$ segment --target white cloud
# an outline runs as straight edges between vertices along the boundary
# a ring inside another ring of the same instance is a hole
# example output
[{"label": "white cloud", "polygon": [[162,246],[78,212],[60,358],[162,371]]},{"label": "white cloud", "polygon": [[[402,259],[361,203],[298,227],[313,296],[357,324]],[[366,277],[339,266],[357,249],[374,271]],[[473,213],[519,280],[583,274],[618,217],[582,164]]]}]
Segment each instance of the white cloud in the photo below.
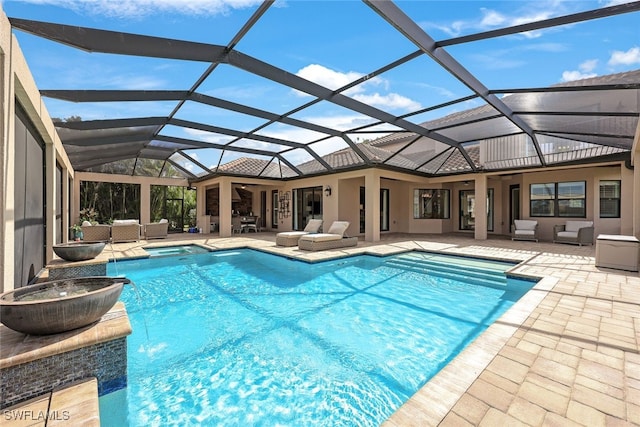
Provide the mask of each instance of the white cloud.
[{"label": "white cloud", "polygon": [[[310,81],[330,89],[335,90],[348,84],[360,78],[363,74],[351,71],[352,72],[343,73],[335,71],[318,64],[311,64],[297,71],[296,75]],[[350,95],[363,91],[361,84],[344,92],[346,95]]]},{"label": "white cloud", "polygon": [[561,81],[564,82],[579,80],[583,79],[596,77],[598,74],[594,71],[598,64],[598,59],[591,59],[585,61],[578,65],[578,70],[567,70],[562,73]]},{"label": "white cloud", "polygon": [[[344,92],[344,94],[369,105],[396,110],[412,111],[420,108],[420,103],[393,92],[382,95],[378,92],[372,93],[367,92],[372,86],[388,90],[390,85],[388,81],[379,77],[373,77],[360,84],[351,88]],[[311,64],[297,71],[296,75],[330,89],[334,90],[344,86],[360,78],[364,74],[352,71],[345,73],[335,71],[318,64]],[[308,96],[299,91],[293,91],[300,96]]]},{"label": "white cloud", "polygon": [[23,2],[41,5],[49,5],[68,9],[90,15],[103,15],[112,17],[131,18],[140,18],[156,14],[174,14],[192,16],[206,16],[225,15],[236,9],[244,9],[260,4],[262,0],[192,0],[186,1],[166,0],[41,0],[22,0]]},{"label": "white cloud", "polygon": [[631,48],[627,51],[614,51],[611,56],[608,62],[609,66],[640,64],[640,47],[636,46]]},{"label": "white cloud", "polygon": [[589,73],[593,71],[596,67],[598,63],[598,59],[593,59],[582,62],[579,66],[580,71],[581,71],[585,73]]},{"label": "white cloud", "polygon": [[565,82],[584,79],[589,78],[596,77],[598,73],[586,73],[576,70],[572,71],[563,71],[561,81]]},{"label": "white cloud", "polygon": [[[519,11],[514,11],[510,14],[506,14],[489,8],[480,8],[480,16],[475,19],[463,20],[457,20],[447,24],[423,23],[424,28],[437,28],[452,37],[456,37],[468,32],[480,32],[490,30],[499,27],[506,27],[515,26],[547,19],[567,13],[564,9],[565,3],[552,0],[550,1],[539,1],[535,3],[529,3],[521,2]],[[522,33],[523,36],[529,38],[539,38],[543,30]]]},{"label": "white cloud", "polygon": [[372,94],[358,94],[354,96],[355,99],[366,104],[373,106],[398,110],[415,111],[421,108],[421,104],[401,95],[395,93],[391,93],[386,95],[381,95],[377,92]]}]

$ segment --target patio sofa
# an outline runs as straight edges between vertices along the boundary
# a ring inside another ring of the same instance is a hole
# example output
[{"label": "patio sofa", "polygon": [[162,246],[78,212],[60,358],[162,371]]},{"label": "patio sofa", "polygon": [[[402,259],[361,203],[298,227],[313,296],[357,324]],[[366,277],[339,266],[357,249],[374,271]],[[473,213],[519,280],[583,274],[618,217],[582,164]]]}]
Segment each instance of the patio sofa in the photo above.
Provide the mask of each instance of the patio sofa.
[{"label": "patio sofa", "polygon": [[323,221],[319,219],[310,219],[303,231],[297,231],[283,232],[277,233],[276,238],[276,245],[279,246],[290,247],[298,245],[299,239],[302,236],[307,234],[318,233],[322,225]]},{"label": "patio sofa", "polygon": [[514,220],[514,224],[512,236],[512,240],[533,240],[538,242],[538,221],[532,220]]},{"label": "patio sofa", "polygon": [[555,225],[553,230],[554,234],[553,241],[555,243],[566,243],[577,244],[581,246],[584,244],[594,244],[594,232],[593,221],[566,221],[566,224],[562,225]]},{"label": "patio sofa", "polygon": [[112,242],[125,242],[136,241],[140,240],[141,230],[141,226],[138,220],[132,219],[130,220],[114,220],[111,229],[111,234]]},{"label": "patio sofa", "polygon": [[84,221],[81,227],[83,235],[83,240],[87,242],[108,242],[110,239],[110,233],[111,227],[106,224],[97,224],[93,225],[88,221]]},{"label": "patio sofa", "polygon": [[145,240],[155,239],[159,239],[166,238],[168,234],[168,226],[169,224],[167,219],[162,219],[156,223],[151,223],[145,224],[144,228]]},{"label": "patio sofa", "polygon": [[334,221],[326,233],[306,234],[301,236],[298,241],[298,246],[300,250],[315,251],[333,249],[356,246],[358,241],[357,237],[349,237],[344,234],[350,223],[346,221]]}]

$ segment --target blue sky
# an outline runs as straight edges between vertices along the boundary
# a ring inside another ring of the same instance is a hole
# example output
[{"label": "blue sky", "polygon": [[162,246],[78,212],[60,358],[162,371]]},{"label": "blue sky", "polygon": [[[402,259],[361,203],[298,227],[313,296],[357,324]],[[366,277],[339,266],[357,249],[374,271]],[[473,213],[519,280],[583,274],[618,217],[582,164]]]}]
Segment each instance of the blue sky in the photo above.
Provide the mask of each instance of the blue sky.
[{"label": "blue sky", "polygon": [[[353,1],[281,1],[273,5],[236,47],[239,51],[330,88],[337,88],[418,49],[364,3]],[[640,69],[640,12],[540,31],[448,47],[447,51],[488,88],[538,87],[581,78]],[[223,45],[227,44],[260,4],[252,0],[225,1],[221,0],[117,0],[4,0],[2,6],[7,16]],[[189,89],[209,64],[204,63],[86,53],[17,31],[18,39],[39,89]],[[437,40],[608,6],[615,3],[600,1],[543,1],[400,1],[396,4],[432,37]],[[469,95],[471,91],[426,57],[420,57],[351,89],[347,95],[372,106],[399,115]],[[285,113],[311,100],[309,96],[227,65],[220,65],[197,91],[202,93],[277,113]],[[47,107],[53,117],[81,116],[84,120],[167,115],[176,103],[76,104],[47,99]],[[176,117],[249,131],[261,125],[263,120],[192,103],[178,113]],[[291,117],[342,129],[349,129],[370,120],[326,101]],[[309,131],[276,124],[265,127],[260,133],[307,144],[323,136]],[[163,133],[225,143],[230,137],[168,126]],[[482,104],[472,101],[409,118],[418,123]],[[346,145],[342,140],[330,139],[312,145],[322,155]],[[208,166],[220,162],[220,152],[213,150],[192,153]],[[263,142],[241,141],[236,145],[279,149]],[[305,161],[303,152],[289,154],[294,163]],[[228,153],[223,161],[231,160],[235,154]]]}]

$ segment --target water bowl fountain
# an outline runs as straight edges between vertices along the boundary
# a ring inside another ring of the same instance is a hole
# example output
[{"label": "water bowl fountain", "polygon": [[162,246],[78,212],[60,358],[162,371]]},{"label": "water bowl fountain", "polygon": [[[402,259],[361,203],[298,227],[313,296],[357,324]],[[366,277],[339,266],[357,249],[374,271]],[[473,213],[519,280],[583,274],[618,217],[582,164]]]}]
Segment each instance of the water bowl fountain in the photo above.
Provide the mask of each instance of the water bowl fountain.
[{"label": "water bowl fountain", "polygon": [[68,261],[80,261],[92,259],[99,255],[105,247],[105,242],[95,242],[91,243],[85,242],[70,242],[53,246],[53,251],[61,258]]},{"label": "water bowl fountain", "polygon": [[128,279],[120,277],[100,277],[83,277],[57,280],[34,284],[0,294],[0,320],[4,325],[13,330],[27,334],[42,335],[59,333],[87,326],[100,319],[117,301],[125,284],[132,283]]}]

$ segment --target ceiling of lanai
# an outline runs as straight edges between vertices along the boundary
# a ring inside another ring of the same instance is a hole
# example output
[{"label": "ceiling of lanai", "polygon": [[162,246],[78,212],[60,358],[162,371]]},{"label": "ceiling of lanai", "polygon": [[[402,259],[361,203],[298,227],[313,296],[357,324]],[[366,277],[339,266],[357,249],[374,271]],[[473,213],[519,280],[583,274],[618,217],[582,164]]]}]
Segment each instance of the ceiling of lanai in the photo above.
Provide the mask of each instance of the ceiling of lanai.
[{"label": "ceiling of lanai", "polygon": [[[607,68],[577,80],[538,80],[535,70],[554,69],[560,77],[562,49],[577,49],[562,40],[582,38],[594,52],[603,47],[594,45],[586,35],[600,32],[601,26],[628,34],[629,47],[640,46],[640,1],[592,9],[574,10],[521,23],[507,20],[488,29],[470,25],[451,38],[435,22],[464,22],[463,9],[483,3],[433,2],[343,1],[321,2],[291,2],[284,7],[268,0],[226,19],[229,26],[219,30],[213,22],[206,37],[182,33],[169,37],[171,28],[158,28],[156,33],[136,34],[112,28],[90,28],[72,23],[53,23],[8,16],[31,68],[37,68],[37,48],[44,46],[65,58],[65,68],[48,75],[54,87],[42,85],[36,72],[34,76],[52,116],[64,119],[74,116],[82,120],[61,120],[55,125],[75,170],[163,176],[184,176],[192,180],[222,175],[285,179],[374,166],[428,176],[541,167],[577,162],[623,159],[631,150],[640,112],[640,70]],[[143,69],[149,79],[113,81],[113,70]],[[307,20],[292,22],[286,15],[303,10]],[[90,71],[92,79],[71,78]],[[169,69],[178,70],[179,79],[170,77]]]}]

